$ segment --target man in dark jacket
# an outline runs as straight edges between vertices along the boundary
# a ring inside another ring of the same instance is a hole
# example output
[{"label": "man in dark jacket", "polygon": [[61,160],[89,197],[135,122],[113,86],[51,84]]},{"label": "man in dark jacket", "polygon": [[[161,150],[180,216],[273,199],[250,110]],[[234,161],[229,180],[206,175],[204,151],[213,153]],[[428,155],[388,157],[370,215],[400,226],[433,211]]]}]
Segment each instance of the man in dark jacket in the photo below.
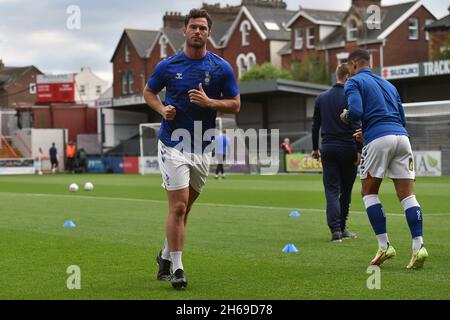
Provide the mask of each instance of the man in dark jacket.
[{"label": "man in dark jacket", "polygon": [[[328,225],[332,234],[332,241],[340,242],[344,239],[352,238],[356,238],[356,234],[351,232],[346,229],[346,222],[348,217],[351,198],[351,194],[356,175],[360,157],[360,144],[358,147],[353,135],[357,128],[346,125],[340,119],[340,115],[347,106],[347,101],[344,90],[344,85],[349,77],[349,70],[347,64],[340,64],[336,70],[337,82],[332,88],[318,96],[315,103],[314,120],[312,128],[313,149],[312,153],[312,157],[316,159],[321,158],[323,169],[323,182],[326,196],[327,206],[326,212]],[[319,131],[321,128],[322,144],[321,151],[319,151]]]}]

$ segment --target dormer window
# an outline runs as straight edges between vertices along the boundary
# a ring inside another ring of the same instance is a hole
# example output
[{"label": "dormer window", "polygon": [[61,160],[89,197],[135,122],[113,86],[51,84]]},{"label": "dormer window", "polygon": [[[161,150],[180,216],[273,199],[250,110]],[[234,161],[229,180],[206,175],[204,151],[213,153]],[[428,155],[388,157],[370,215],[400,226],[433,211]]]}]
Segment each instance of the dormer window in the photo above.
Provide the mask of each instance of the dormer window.
[{"label": "dormer window", "polygon": [[248,20],[244,20],[241,24],[240,29],[242,37],[242,46],[247,46],[251,43],[249,43],[249,38],[251,27],[251,25],[249,21]]},{"label": "dormer window", "polygon": [[410,19],[409,20],[409,40],[418,40],[419,38],[419,22],[417,18],[412,18]]},{"label": "dormer window", "polygon": [[356,21],[352,19],[353,20],[348,21],[347,26],[347,41],[355,41],[357,40],[357,36],[358,30]]},{"label": "dormer window", "polygon": [[124,49],[125,64],[126,63],[130,63],[130,53],[129,46],[126,42]]},{"label": "dormer window", "polygon": [[167,57],[167,48],[168,40],[165,36],[161,36],[159,41],[160,49],[160,58],[163,59]]}]

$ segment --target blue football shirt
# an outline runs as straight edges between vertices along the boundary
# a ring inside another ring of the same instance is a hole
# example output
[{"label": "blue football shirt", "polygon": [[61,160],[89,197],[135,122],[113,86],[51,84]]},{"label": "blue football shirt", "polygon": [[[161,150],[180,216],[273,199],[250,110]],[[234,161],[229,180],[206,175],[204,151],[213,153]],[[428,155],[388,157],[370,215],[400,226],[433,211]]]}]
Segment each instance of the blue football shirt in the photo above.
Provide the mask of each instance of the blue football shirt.
[{"label": "blue football shirt", "polygon": [[348,114],[349,120],[353,122],[362,120],[362,129],[365,140],[365,145],[376,139],[388,135],[404,135],[408,136],[405,126],[405,116],[400,97],[394,85],[393,85],[383,78],[375,74],[368,68],[364,68],[346,82],[345,87],[345,92],[348,100],[349,112]]},{"label": "blue football shirt", "polygon": [[[174,120],[170,121],[162,120],[161,128],[158,137],[166,146],[173,147],[177,146],[183,140],[179,138],[172,139],[172,133],[178,129],[186,129],[191,134],[191,151],[194,149],[194,122],[200,121],[202,137],[195,137],[195,139],[199,139],[203,140],[203,135],[207,130],[216,128],[216,111],[209,108],[202,107],[190,102],[188,91],[194,89],[198,90],[200,82],[205,92],[209,98],[216,99],[224,99],[236,97],[239,93],[238,86],[232,68],[229,63],[220,57],[208,51],[204,57],[196,60],[188,58],[185,53],[182,51],[173,56],[164,60],[158,64],[153,74],[148,81],[147,85],[154,93],[159,92],[166,87],[165,105],[173,105],[176,109],[176,116]],[[198,143],[202,148],[202,152],[211,142],[211,140]],[[185,145],[183,147],[185,151],[189,147]]]}]

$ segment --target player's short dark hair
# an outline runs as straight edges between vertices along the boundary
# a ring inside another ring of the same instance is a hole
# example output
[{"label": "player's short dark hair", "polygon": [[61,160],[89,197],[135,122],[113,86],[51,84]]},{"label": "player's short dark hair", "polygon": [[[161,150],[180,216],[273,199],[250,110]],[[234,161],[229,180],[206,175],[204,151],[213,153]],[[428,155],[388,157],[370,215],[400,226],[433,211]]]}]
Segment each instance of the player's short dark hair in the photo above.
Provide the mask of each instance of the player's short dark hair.
[{"label": "player's short dark hair", "polygon": [[351,53],[350,54],[348,58],[348,62],[353,61],[357,62],[362,60],[367,62],[368,64],[370,61],[370,55],[368,51],[363,49],[357,49]]},{"label": "player's short dark hair", "polygon": [[349,67],[347,63],[343,63],[339,65],[338,66],[336,70],[336,76],[338,80],[342,80],[346,77],[345,76],[349,75]]},{"label": "player's short dark hair", "polygon": [[190,19],[202,18],[206,18],[208,25],[209,30],[211,30],[212,26],[212,20],[209,14],[206,10],[202,9],[197,9],[193,8],[195,9],[191,9],[189,13],[185,18],[185,27],[187,27],[189,23]]}]

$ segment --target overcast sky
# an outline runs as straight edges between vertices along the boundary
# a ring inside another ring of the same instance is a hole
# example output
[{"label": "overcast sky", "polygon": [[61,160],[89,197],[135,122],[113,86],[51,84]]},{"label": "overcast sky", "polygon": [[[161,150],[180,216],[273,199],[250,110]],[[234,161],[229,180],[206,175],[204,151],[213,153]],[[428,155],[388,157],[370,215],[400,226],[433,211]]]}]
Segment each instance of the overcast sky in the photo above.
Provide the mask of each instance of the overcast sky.
[{"label": "overcast sky", "polygon": [[[83,66],[90,66],[99,76],[112,83],[112,66],[110,60],[124,28],[157,30],[162,27],[162,17],[165,11],[181,11],[184,15],[191,7],[200,7],[202,2],[227,4],[234,5],[239,4],[242,0],[181,0],[175,1],[145,0],[40,0],[36,1],[26,0],[0,0],[0,56],[7,66],[17,66],[34,65],[46,73],[68,73],[77,72]],[[326,0],[286,0],[289,10],[297,10],[300,4],[306,8],[314,8],[336,10],[345,10],[349,8],[351,0],[330,1]],[[448,14],[447,8],[450,4],[450,0],[422,0],[439,19]],[[81,11],[81,28],[73,30],[67,29],[67,21],[70,15],[66,11],[71,4],[79,7]],[[405,2],[401,0],[383,0],[383,5]]]}]

